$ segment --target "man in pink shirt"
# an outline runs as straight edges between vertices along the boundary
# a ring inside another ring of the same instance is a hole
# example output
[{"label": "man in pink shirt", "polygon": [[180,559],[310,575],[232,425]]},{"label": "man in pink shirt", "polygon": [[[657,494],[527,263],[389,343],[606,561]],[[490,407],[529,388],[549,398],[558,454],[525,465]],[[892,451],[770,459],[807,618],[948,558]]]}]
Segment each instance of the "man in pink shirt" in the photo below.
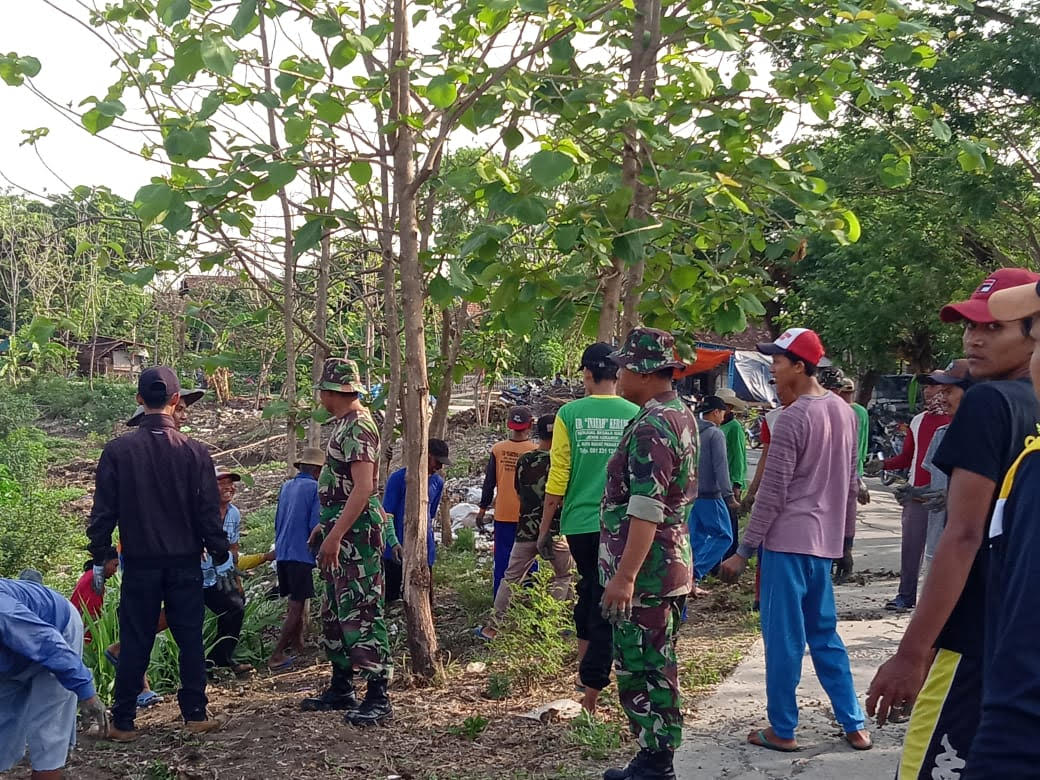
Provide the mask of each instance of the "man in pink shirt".
[{"label": "man in pink shirt", "polygon": [[[916,605],[919,575],[926,542],[928,521],[928,510],[920,499],[915,500],[913,489],[902,498],[900,583],[897,596],[886,604],[886,609],[897,611],[908,611]],[[885,460],[883,465],[886,470],[909,469],[909,484],[911,488],[923,488],[930,484],[931,474],[922,464],[936,431],[941,427],[950,423],[951,418],[934,406],[939,386],[924,385],[924,394],[926,409],[912,419],[900,454]]]},{"label": "man in pink shirt", "polygon": [[836,630],[836,611],[830,573],[832,561],[850,554],[854,535],[858,486],[857,463],[857,423],[852,407],[820,385],[815,375],[825,350],[815,331],[792,327],[774,342],[758,345],[759,351],[773,357],[772,373],[780,396],[797,398],[776,421],[760,488],[745,535],[736,553],[721,564],[722,579],[735,582],[760,544],[764,545],[761,566],[761,625],[765,648],[768,727],[750,732],[749,743],[784,752],[798,750],[795,733],[798,720],[797,691],[807,642],[815,669],[850,746],[863,751],[873,746],[854,687],[846,649]]}]

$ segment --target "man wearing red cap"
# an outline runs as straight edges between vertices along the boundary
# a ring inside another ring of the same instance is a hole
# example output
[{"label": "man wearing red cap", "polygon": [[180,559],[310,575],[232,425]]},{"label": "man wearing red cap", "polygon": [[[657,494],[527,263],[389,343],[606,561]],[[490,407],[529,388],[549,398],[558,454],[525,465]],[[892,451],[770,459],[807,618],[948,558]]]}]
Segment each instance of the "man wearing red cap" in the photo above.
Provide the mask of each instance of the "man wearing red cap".
[{"label": "man wearing red cap", "polygon": [[918,606],[895,655],[880,668],[868,691],[867,710],[882,725],[892,712],[902,714],[913,707],[897,777],[901,780],[951,777],[964,766],[978,725],[982,685],[983,628],[987,623],[984,586],[991,552],[984,540],[986,523],[996,506],[999,486],[1029,438],[1036,435],[1040,409],[1028,379],[1033,346],[1028,319],[998,320],[988,309],[989,297],[998,291],[1040,280],[1040,275],[1021,269],[1000,269],[985,279],[969,300],[946,305],[939,315],[944,322],[964,322],[963,349],[973,379],[980,382],[967,391],[933,459],[933,464],[948,475],[947,524],[940,537]]},{"label": "man wearing red cap", "polygon": [[855,690],[846,649],[836,630],[836,610],[830,573],[833,560],[851,555],[859,488],[857,419],[849,404],[822,387],[815,376],[825,351],[815,331],[793,327],[771,343],[758,345],[759,352],[773,356],[772,372],[780,398],[796,398],[776,421],[761,483],[746,533],[735,554],[721,564],[722,579],[734,582],[761,543],[764,547],[761,563],[761,628],[765,646],[768,726],[749,733],[749,743],[786,753],[800,749],[794,735],[798,720],[797,691],[807,643],[818,678],[830,698],[834,713],[851,746],[862,751],[872,746]]},{"label": "man wearing red cap", "polygon": [[[537,448],[531,437],[531,430],[534,418],[530,408],[523,406],[517,406],[510,409],[506,419],[510,438],[495,444],[492,448],[487,466],[476,522],[482,529],[487,508],[494,506],[494,553],[493,592],[496,596],[510,559],[520,515],[520,500],[515,488],[516,463],[521,455]],[[481,639],[490,639],[479,627],[476,632]]]},{"label": "man wearing red cap", "polygon": [[[1036,739],[1036,724],[1040,716],[1040,679],[1036,672],[1039,662],[1036,638],[1040,632],[1040,566],[1035,552],[1040,541],[1040,457],[1040,436],[1033,438],[1005,476],[987,533],[991,544],[986,600],[985,646],[983,664],[983,696],[979,726],[974,737],[962,779],[1035,777],[1040,760],[1040,743]],[[994,293],[988,304],[992,315],[1003,320],[1021,319],[1030,322],[1034,348],[1030,369],[1034,392],[1040,396],[1040,282]]]}]

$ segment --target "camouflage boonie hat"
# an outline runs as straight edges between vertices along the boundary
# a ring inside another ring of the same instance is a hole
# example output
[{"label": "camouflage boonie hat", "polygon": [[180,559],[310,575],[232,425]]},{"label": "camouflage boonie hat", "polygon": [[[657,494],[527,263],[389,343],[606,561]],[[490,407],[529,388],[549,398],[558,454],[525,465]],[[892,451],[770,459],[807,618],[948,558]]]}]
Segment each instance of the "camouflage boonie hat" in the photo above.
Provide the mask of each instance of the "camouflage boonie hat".
[{"label": "camouflage boonie hat", "polygon": [[674,337],[668,332],[655,328],[637,327],[630,331],[623,346],[608,356],[620,367],[641,374],[650,374],[661,370],[683,368],[685,364],[675,358]]},{"label": "camouflage boonie hat", "polygon": [[361,384],[359,368],[354,360],[338,358],[330,358],[325,361],[321,378],[318,386],[319,390],[326,390],[344,393],[360,393],[363,389]]}]

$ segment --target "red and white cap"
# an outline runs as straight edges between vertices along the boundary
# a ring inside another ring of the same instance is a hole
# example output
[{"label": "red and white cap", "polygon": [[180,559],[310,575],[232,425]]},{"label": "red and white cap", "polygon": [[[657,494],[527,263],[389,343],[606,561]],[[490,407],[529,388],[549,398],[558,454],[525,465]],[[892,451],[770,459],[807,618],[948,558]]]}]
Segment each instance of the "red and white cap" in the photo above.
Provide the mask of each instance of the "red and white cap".
[{"label": "red and white cap", "polygon": [[[1021,268],[1003,268],[994,272],[983,281],[968,300],[948,304],[941,309],[940,320],[947,323],[967,320],[977,323],[990,323],[1004,318],[996,316],[998,312],[1002,314],[1017,314],[1020,309],[1014,306],[1012,311],[1004,311],[999,303],[995,310],[989,305],[991,296],[1001,291],[1028,285],[1035,285],[1040,279],[1040,274]],[[1019,319],[1029,314],[1022,314],[1008,319]]]},{"label": "red and white cap", "polygon": [[825,354],[824,347],[819,337],[813,330],[805,328],[789,328],[773,342],[759,343],[756,348],[761,354],[774,355],[788,352],[815,366],[819,365]]}]

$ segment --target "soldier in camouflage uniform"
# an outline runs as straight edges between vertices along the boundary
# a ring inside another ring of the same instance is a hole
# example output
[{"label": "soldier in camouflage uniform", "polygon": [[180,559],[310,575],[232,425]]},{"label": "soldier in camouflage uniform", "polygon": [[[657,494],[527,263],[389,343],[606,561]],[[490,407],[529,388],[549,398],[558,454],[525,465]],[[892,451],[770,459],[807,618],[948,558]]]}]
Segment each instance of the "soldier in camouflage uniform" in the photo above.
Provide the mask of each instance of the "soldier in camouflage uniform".
[{"label": "soldier in camouflage uniform", "polygon": [[[550,453],[555,415],[549,414],[538,418],[535,428],[538,439],[538,449],[522,454],[517,461],[514,482],[521,505],[515,540],[504,576],[494,601],[496,623],[500,622],[508,608],[512,587],[522,582],[532,568],[538,554],[537,543],[550,465]],[[559,512],[551,525],[553,538],[545,552],[554,569],[552,592],[557,599],[564,600],[569,596],[572,564],[569,548],[565,540],[559,536]],[[485,625],[475,632],[480,638],[493,639],[498,629]]]},{"label": "soldier in camouflage uniform", "polygon": [[601,507],[600,571],[605,590],[602,601],[603,614],[613,625],[614,656],[619,698],[641,749],[626,768],[607,770],[605,780],[674,780],[673,755],[681,740],[682,721],[674,642],[686,596],[691,591],[692,554],[685,519],[697,493],[698,429],[696,418],[672,389],[672,372],[683,365],[674,358],[672,335],[649,327],[632,329],[623,347],[611,355],[620,368],[618,394],[642,407],[628,427],[608,464],[606,485]]},{"label": "soldier in camouflage uniform", "polygon": [[[332,666],[332,685],[323,695],[303,700],[303,710],[347,710],[345,721],[353,725],[375,725],[393,717],[386,690],[393,672],[383,608],[381,555],[384,541],[384,519],[375,492],[379,442],[378,428],[359,398],[360,376],[355,361],[331,358],[325,363],[319,386],[322,405],[337,421],[327,448],[326,461],[318,480],[321,522],[310,539],[312,546],[320,542],[317,561],[326,584],[322,608],[323,644]],[[356,671],[368,681],[366,696],[359,706],[352,681]]]}]

